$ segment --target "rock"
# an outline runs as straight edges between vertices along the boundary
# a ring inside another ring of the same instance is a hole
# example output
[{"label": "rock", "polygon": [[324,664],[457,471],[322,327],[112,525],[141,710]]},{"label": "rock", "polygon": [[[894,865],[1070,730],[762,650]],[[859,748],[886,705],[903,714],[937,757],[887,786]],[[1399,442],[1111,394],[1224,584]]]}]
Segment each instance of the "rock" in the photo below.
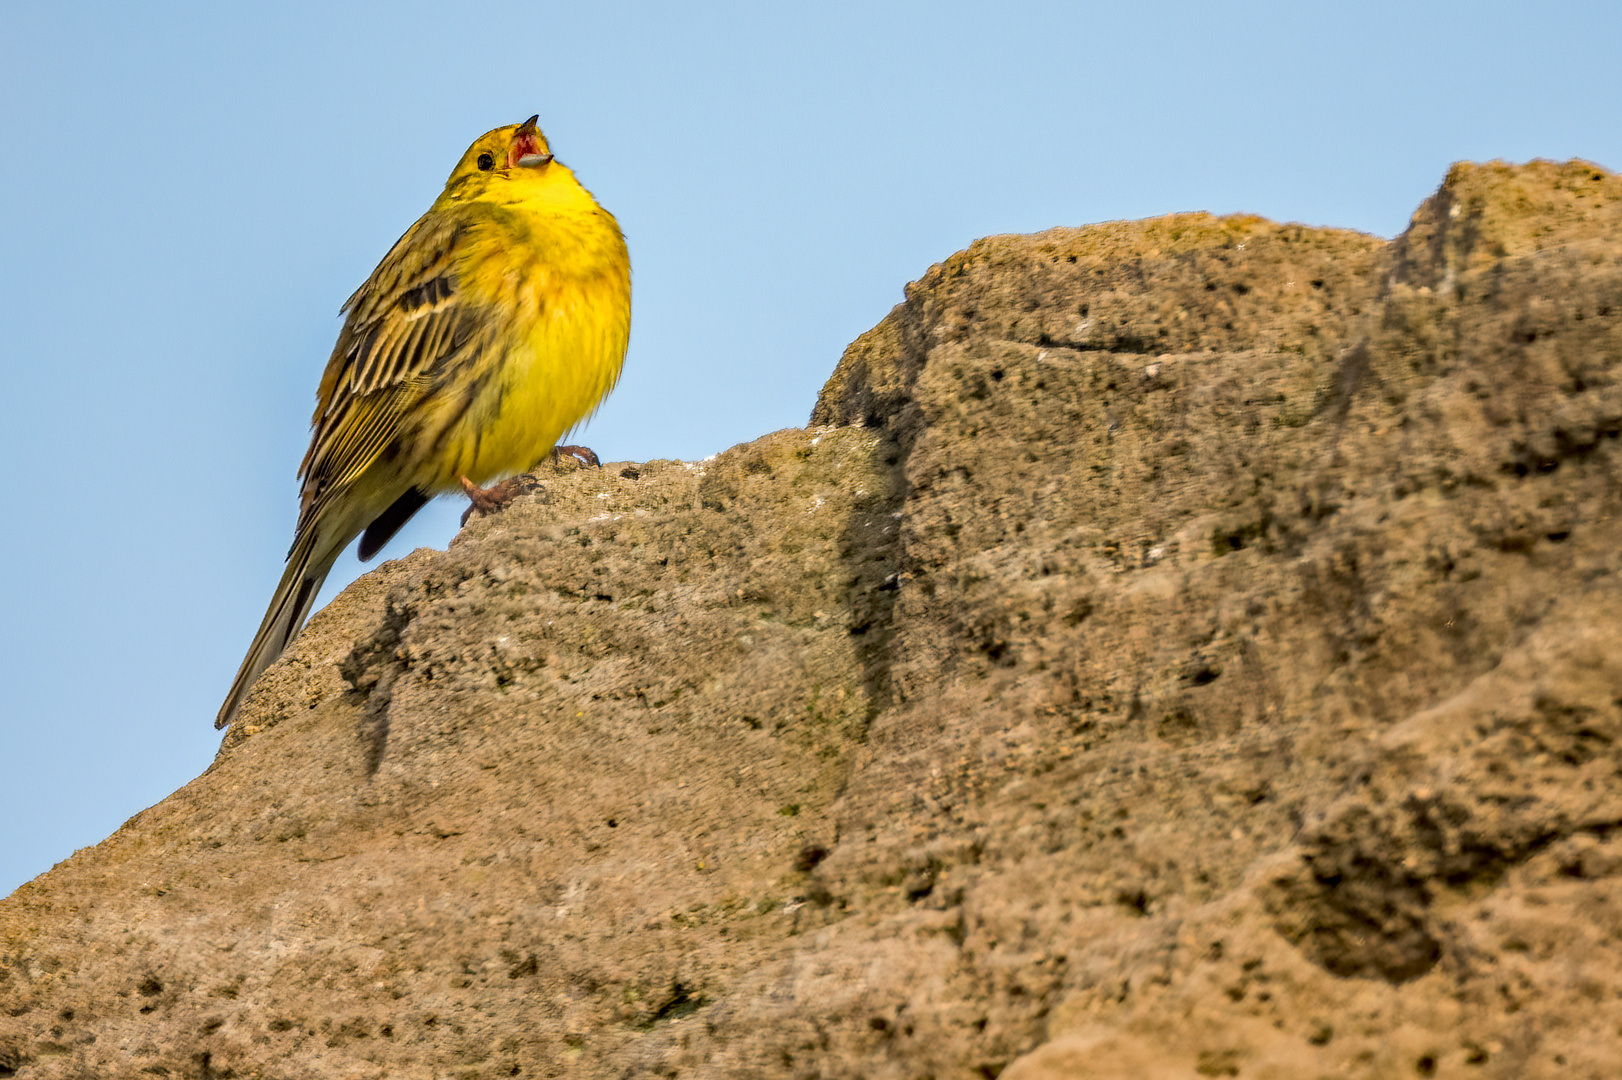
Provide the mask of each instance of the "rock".
[{"label": "rock", "polygon": [[873,1078],[1611,1076],[1622,1067],[1622,593],[1616,519],[1622,512],[1622,179],[1586,162],[1457,165],[1398,240],[1202,213],[981,241],[929,271],[838,364],[805,431],[781,431],[703,462],[545,468],[511,509],[362,579],[326,609],[264,678],[205,775],[0,903],[0,1076],[342,1077],[655,1076]]}]

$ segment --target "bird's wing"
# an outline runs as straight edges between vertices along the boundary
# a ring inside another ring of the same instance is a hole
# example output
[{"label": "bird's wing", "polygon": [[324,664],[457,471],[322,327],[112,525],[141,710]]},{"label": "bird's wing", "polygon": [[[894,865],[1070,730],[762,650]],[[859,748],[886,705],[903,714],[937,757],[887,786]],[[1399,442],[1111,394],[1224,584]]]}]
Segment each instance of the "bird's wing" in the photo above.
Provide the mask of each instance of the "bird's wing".
[{"label": "bird's wing", "polygon": [[489,313],[459,294],[456,265],[457,249],[475,225],[468,217],[442,211],[426,216],[413,225],[344,306],[346,320],[322,379],[312,426],[312,442],[300,468],[304,497],[301,527],[367,469],[402,430],[402,420],[433,383],[433,375],[451,360],[468,361],[488,344]]}]

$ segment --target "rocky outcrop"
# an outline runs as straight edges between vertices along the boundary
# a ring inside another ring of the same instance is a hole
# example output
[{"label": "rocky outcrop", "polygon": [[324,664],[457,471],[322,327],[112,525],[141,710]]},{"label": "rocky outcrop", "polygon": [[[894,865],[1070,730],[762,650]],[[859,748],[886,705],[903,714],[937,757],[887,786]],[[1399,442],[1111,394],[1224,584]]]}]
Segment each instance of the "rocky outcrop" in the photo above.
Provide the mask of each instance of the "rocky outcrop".
[{"label": "rocky outcrop", "polygon": [[933,268],[841,360],[806,430],[778,432],[702,463],[659,462],[537,475],[531,496],[465,530],[447,552],[420,551],[355,583],[264,678],[208,774],[0,903],[0,1075],[256,1078],[590,1076],[796,1077],[1602,1077],[1622,1070],[1622,552],[1622,179],[1585,162],[1458,165],[1398,240],[1201,213],[984,240]]}]

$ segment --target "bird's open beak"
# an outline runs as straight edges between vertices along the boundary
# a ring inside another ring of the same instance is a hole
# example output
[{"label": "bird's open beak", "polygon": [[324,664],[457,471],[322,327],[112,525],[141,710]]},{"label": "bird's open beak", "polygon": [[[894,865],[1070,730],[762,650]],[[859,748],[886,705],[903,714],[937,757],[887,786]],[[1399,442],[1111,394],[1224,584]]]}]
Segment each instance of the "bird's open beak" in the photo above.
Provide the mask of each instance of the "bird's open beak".
[{"label": "bird's open beak", "polygon": [[538,114],[523,123],[514,133],[509,151],[509,168],[516,167],[536,168],[546,165],[553,160],[553,155],[542,149],[542,137],[537,126]]}]

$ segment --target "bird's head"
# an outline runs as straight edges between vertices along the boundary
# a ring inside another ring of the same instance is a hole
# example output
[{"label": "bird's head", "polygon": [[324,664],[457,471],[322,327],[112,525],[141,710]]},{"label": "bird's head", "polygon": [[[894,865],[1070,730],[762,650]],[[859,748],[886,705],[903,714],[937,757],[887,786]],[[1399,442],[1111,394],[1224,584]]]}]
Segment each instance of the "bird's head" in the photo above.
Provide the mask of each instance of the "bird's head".
[{"label": "bird's head", "polygon": [[488,132],[473,143],[456,166],[447,182],[445,196],[453,198],[478,197],[503,184],[528,184],[544,180],[551,171],[567,172],[554,158],[544,135],[537,126],[538,115],[521,124],[504,126]]}]

